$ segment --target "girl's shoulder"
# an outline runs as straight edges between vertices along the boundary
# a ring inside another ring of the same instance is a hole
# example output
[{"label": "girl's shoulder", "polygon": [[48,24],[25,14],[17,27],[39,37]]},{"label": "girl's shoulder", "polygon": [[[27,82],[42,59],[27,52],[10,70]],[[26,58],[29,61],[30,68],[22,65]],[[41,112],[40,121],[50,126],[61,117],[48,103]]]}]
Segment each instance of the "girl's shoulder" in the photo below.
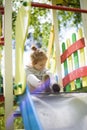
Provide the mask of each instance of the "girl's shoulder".
[{"label": "girl's shoulder", "polygon": [[35,74],[33,73],[38,73],[38,70],[37,70],[31,66],[26,66],[25,71],[27,72],[25,73],[30,73]]},{"label": "girl's shoulder", "polygon": [[27,66],[26,65],[25,70],[32,70],[35,69],[31,66]]}]

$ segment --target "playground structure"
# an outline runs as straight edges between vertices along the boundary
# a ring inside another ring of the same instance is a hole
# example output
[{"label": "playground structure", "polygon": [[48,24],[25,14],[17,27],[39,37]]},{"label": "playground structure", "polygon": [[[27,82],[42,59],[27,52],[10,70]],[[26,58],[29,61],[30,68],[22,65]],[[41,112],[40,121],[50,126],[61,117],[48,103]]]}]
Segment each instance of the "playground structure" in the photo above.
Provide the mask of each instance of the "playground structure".
[{"label": "playground structure", "polygon": [[[4,58],[5,64],[5,68],[4,77],[5,75],[4,82],[4,89],[5,105],[5,111],[6,129],[7,130],[13,129],[13,123],[12,119],[14,119],[10,117],[8,116],[12,114],[12,116],[13,118],[13,90],[12,85],[13,87],[12,80],[12,71],[8,71],[11,70],[12,70],[12,49],[11,44],[8,43],[11,43],[11,11],[12,13],[11,8],[11,1],[8,2],[7,0],[5,2],[5,8],[2,8],[1,11],[2,14],[5,15],[5,21],[4,19],[5,24],[4,33],[4,41],[5,45],[4,43],[5,54]],[[56,50],[55,49],[57,59],[56,58],[57,67],[57,69],[56,67],[59,77],[59,83],[62,85],[61,62],[60,58],[60,50],[57,48],[60,48],[58,43],[58,29],[56,28],[58,23],[57,24],[56,10],[54,10],[52,11],[53,15],[53,19],[52,24],[54,25],[55,39],[54,37],[55,48]],[[17,71],[16,74],[18,74],[19,74],[17,78],[17,75],[16,76],[16,85],[19,85],[14,87],[16,91],[17,87],[20,89],[15,93],[15,95],[19,95],[19,94],[25,97],[26,96],[22,95],[24,93],[26,85],[20,82],[20,81],[24,81],[25,80],[24,78],[26,77],[20,77],[20,66],[19,65],[19,70],[17,67]],[[33,110],[32,108],[35,108],[33,107],[35,106],[31,107],[25,108],[25,110],[31,108],[33,114],[34,112],[34,118],[32,119],[36,120],[36,126],[40,128],[37,129],[42,130],[42,128],[41,127],[37,120],[36,116],[35,115],[34,109]],[[85,39],[85,46],[86,48],[87,47],[86,42],[86,37],[87,37],[86,35],[86,30],[84,30],[84,36],[86,36],[85,38],[84,40],[82,39],[80,40],[81,44],[82,42],[83,44]],[[21,65],[22,65],[22,61],[23,59],[21,59],[22,57],[23,56],[23,50],[21,50],[22,52],[19,52],[19,50],[16,51],[21,54],[21,58],[20,57],[21,61],[20,60]],[[32,104],[32,102],[31,98],[28,92],[28,95],[30,102],[25,102]],[[22,101],[23,97],[19,96],[19,101]],[[9,118],[11,118],[11,122],[12,121],[9,125],[8,119],[10,120]],[[66,87],[66,88],[68,91],[70,90],[70,87]],[[84,27],[86,24],[84,18],[83,18],[84,24],[85,22]],[[28,127],[30,128],[30,126],[26,126],[25,126],[27,130]],[[87,5],[85,0],[84,0],[85,6]],[[86,74],[84,74],[81,76],[86,76]],[[84,9],[86,8],[81,4]],[[81,75],[80,75],[76,78],[79,78]],[[71,57],[68,57],[68,61],[70,58]],[[83,68],[83,72],[84,70],[85,69],[87,68]],[[34,124],[31,124],[31,128],[33,125]],[[83,17],[86,15],[84,13]],[[27,37],[23,35],[24,36],[23,38]],[[23,66],[21,66],[21,68],[22,69],[24,68],[22,68]],[[7,20],[8,18],[9,16],[9,20]],[[82,46],[80,47],[84,47],[84,45]],[[72,86],[71,88],[73,88],[72,90],[74,89]],[[28,90],[26,89],[26,91],[30,91]],[[22,104],[21,107],[24,104],[20,103]],[[19,90],[23,89],[22,91]],[[82,37],[81,35],[80,39]],[[59,51],[56,51],[58,49]],[[68,83],[64,84],[67,85],[67,84]],[[31,129],[34,130],[34,128]],[[24,74],[24,69],[23,71]],[[25,125],[27,124],[26,122]],[[54,4],[53,2],[52,4]],[[9,33],[8,31],[9,29]],[[75,42],[74,40],[73,42]],[[17,49],[19,49],[18,47]],[[8,76],[9,74],[9,78]],[[77,77],[73,77],[75,78]],[[79,81],[78,83],[80,83]],[[12,98],[10,98],[11,96]],[[86,14],[86,11],[85,12]],[[7,25],[9,26],[6,26]],[[24,44],[24,41],[23,42]],[[22,46],[23,48],[23,45]],[[83,65],[84,67],[84,64]],[[22,109],[23,111],[23,108]]]},{"label": "playground structure", "polygon": [[[87,75],[86,71],[87,73],[86,68],[87,70],[86,63],[85,47],[85,41],[83,36],[82,31],[81,29],[78,30],[78,34],[77,36],[78,36],[76,39],[76,34],[74,32],[72,35],[72,45],[70,39],[68,39],[67,38],[66,43],[62,43],[62,50],[63,54],[61,56],[61,63],[63,63],[64,67],[64,73],[65,77],[63,79],[63,85],[66,92],[69,92],[74,90],[79,89],[83,87],[87,87]],[[79,40],[76,40],[77,39]]]},{"label": "playground structure", "polygon": [[[75,33],[72,34],[72,38],[66,39],[66,41],[62,43],[61,47],[62,49],[61,59],[62,73],[62,78],[63,88],[65,92],[72,92],[77,90],[78,91],[79,89],[87,87],[87,73],[86,68],[87,70],[86,63],[85,41],[83,35],[82,29],[79,29],[76,35]],[[52,49],[54,42],[54,28],[52,25],[51,30],[50,37],[51,37],[49,41],[48,48],[48,58],[47,67],[51,69],[53,73],[55,73],[56,63],[55,57],[56,59],[55,53],[55,49],[53,54],[52,53]],[[53,58],[51,60],[52,60],[50,64],[50,62],[51,55],[53,55]]]}]

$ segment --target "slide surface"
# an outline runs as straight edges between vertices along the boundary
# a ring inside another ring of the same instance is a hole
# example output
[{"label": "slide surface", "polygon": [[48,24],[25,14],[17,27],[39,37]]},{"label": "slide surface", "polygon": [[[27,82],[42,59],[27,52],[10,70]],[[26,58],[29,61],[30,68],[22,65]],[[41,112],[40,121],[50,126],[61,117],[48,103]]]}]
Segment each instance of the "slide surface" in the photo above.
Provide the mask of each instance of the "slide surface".
[{"label": "slide surface", "polygon": [[44,130],[87,130],[87,93],[61,93],[59,94],[41,95],[38,97],[34,97],[33,99],[35,107],[41,123],[43,127]]}]

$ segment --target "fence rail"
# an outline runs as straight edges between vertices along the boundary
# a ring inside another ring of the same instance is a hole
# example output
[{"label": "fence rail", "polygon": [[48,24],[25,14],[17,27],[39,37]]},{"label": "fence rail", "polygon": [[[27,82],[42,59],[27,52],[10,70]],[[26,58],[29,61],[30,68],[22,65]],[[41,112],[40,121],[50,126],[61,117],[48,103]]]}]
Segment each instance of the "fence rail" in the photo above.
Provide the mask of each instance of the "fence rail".
[{"label": "fence rail", "polygon": [[[87,70],[86,61],[85,46],[85,41],[82,33],[82,29],[79,29],[78,32],[78,34],[73,33],[72,36],[72,42],[70,42],[70,39],[67,39],[65,44],[63,41],[62,45],[62,49],[61,62],[63,69],[64,76],[62,80],[63,80],[63,86],[65,91],[68,92],[79,89],[80,88],[87,87]],[[76,38],[77,37],[79,38]]]}]

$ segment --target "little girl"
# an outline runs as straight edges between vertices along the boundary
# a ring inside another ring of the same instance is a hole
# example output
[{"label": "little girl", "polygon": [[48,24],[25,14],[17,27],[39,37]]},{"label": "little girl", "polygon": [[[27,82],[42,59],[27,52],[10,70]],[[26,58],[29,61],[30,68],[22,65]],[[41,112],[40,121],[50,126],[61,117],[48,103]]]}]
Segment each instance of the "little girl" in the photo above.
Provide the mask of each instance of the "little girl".
[{"label": "little girl", "polygon": [[60,91],[60,87],[52,74],[45,68],[47,60],[47,56],[43,50],[39,49],[34,46],[30,49],[32,49],[32,52],[30,56],[31,60],[31,64],[27,65],[25,70],[26,72],[27,85],[29,86],[30,90],[31,93],[46,92],[58,92]]}]

